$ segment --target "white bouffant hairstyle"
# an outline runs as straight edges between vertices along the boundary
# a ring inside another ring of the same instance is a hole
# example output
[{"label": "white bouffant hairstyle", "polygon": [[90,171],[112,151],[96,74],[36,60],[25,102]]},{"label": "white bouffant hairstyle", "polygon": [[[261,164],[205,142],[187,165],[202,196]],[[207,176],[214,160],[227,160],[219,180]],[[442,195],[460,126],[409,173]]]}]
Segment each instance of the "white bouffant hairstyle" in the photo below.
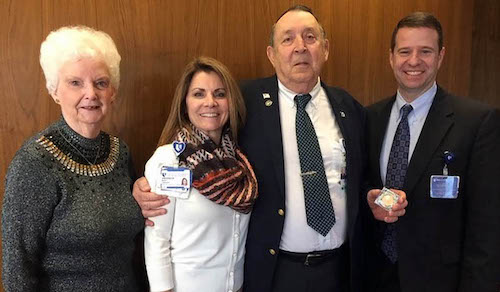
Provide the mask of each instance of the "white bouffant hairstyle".
[{"label": "white bouffant hairstyle", "polygon": [[59,71],[64,64],[69,61],[76,61],[84,57],[97,58],[101,60],[107,65],[110,74],[111,84],[117,91],[120,83],[120,74],[119,67],[121,59],[114,42],[107,33],[84,26],[69,26],[62,27],[50,33],[41,45],[40,52],[40,64],[44,73],[49,94],[54,94],[57,88],[58,84]]}]

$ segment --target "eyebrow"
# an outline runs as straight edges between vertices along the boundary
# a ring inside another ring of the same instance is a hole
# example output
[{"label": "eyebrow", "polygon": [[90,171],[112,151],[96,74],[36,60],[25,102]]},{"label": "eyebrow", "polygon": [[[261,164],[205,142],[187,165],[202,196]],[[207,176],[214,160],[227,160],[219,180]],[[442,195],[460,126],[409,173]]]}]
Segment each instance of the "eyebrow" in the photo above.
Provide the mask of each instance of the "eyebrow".
[{"label": "eyebrow", "polygon": [[[64,77],[64,80],[76,79],[83,80],[83,78],[77,76],[71,75],[69,75]],[[94,79],[95,80],[103,80],[101,79],[111,80],[110,76],[106,75],[102,75],[104,76],[99,76]]]},{"label": "eyebrow", "polygon": [[[432,47],[428,46],[421,46],[423,47],[418,47],[418,49],[427,49],[436,50]],[[407,50],[411,48],[409,47],[400,47],[402,48],[398,48],[397,51],[403,50]]]},{"label": "eyebrow", "polygon": [[68,76],[66,76],[65,75],[64,80],[75,79],[83,79],[81,78],[76,76],[70,75]]},{"label": "eyebrow", "polygon": [[[191,91],[196,90],[206,91],[206,89],[204,88],[196,87],[192,89],[193,90]],[[221,88],[216,88],[214,91],[226,90],[226,88],[224,87],[219,87]]]}]

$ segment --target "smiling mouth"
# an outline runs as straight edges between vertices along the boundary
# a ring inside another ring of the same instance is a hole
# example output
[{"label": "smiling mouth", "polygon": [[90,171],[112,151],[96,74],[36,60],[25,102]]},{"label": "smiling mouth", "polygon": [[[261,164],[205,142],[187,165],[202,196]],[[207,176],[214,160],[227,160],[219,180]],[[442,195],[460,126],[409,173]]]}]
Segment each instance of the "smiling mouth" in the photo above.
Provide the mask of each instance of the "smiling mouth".
[{"label": "smiling mouth", "polygon": [[412,76],[418,76],[424,73],[424,71],[405,71],[404,70],[405,74]]},{"label": "smiling mouth", "polygon": [[81,109],[90,110],[95,110],[100,108],[100,106],[84,106],[80,108],[83,108]]},{"label": "smiling mouth", "polygon": [[217,117],[220,115],[217,113],[204,113],[200,114],[200,116],[205,117],[209,117],[209,118],[213,117]]}]

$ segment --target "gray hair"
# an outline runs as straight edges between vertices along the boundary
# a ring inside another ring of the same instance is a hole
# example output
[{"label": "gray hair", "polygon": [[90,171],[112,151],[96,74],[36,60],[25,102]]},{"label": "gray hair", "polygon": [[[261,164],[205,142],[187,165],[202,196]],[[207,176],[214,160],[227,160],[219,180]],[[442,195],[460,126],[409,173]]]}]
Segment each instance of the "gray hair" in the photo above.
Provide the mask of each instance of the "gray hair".
[{"label": "gray hair", "polygon": [[326,34],[324,29],[322,25],[319,21],[315,14],[313,13],[312,9],[304,5],[294,5],[283,12],[272,26],[270,34],[269,45],[269,46],[274,47],[274,40],[276,25],[279,20],[287,13],[293,11],[301,11],[309,13],[315,18],[319,26],[320,32],[320,34],[323,40],[326,39]]},{"label": "gray hair", "polygon": [[41,45],[40,52],[40,64],[43,70],[45,76],[47,89],[50,95],[54,94],[57,88],[59,80],[59,71],[66,62],[71,61],[75,61],[84,57],[97,58],[102,59],[108,68],[110,75],[112,85],[117,91],[120,83],[120,73],[119,69],[121,58],[117,50],[115,43],[107,33],[84,26],[66,26],[51,32]]}]

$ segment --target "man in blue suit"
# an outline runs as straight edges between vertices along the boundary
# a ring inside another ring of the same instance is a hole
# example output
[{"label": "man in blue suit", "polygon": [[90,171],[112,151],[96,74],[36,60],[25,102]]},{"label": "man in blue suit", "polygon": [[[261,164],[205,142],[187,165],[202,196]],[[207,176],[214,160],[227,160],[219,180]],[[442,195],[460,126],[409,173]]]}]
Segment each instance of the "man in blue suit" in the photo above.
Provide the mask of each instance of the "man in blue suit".
[{"label": "man in blue suit", "polygon": [[[251,81],[241,86],[246,102],[248,119],[240,134],[240,144],[254,168],[259,185],[259,197],[253,210],[248,233],[246,249],[244,292],[312,291],[359,291],[361,280],[360,270],[363,265],[360,212],[359,208],[363,167],[364,111],[361,105],[342,89],[327,86],[319,78],[321,70],[329,55],[329,42],[326,38],[324,29],[308,7],[296,6],[284,12],[273,27],[267,54],[276,71],[276,76]],[[328,186],[329,194],[336,220],[332,228],[322,234],[310,226],[303,183],[306,175],[301,169],[300,147],[311,147],[313,141],[299,142],[296,126],[297,103],[295,97],[307,94],[312,96],[305,109],[312,122],[319,144]]]}]

